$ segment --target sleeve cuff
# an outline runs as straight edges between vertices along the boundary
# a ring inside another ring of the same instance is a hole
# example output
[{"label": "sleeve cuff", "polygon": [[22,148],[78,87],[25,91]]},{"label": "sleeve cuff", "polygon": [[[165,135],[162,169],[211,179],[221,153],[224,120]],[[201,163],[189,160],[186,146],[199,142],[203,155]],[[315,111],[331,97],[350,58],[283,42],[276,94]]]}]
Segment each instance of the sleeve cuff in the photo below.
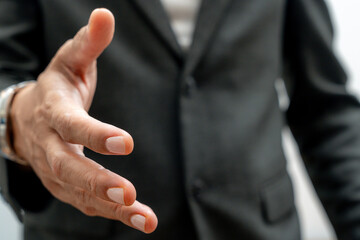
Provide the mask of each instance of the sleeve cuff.
[{"label": "sleeve cuff", "polygon": [[1,192],[5,200],[12,208],[21,222],[23,220],[23,216],[25,212],[40,212],[44,210],[49,204],[53,198],[51,194],[47,191],[33,171],[3,158],[0,158],[0,186]]}]

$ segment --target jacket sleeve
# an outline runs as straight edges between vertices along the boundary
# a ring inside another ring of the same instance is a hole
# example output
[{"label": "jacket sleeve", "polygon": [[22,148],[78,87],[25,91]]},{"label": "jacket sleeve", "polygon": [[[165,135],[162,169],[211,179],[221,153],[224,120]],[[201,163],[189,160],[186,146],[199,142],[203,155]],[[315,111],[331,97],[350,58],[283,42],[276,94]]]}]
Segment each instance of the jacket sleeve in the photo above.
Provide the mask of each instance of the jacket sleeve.
[{"label": "jacket sleeve", "polygon": [[347,78],[334,53],[332,45],[333,35],[333,30],[327,7],[323,0],[289,0],[287,4],[284,31],[284,64],[283,77],[289,94],[290,104],[286,114],[288,124],[298,144],[302,156],[318,195],[323,204],[339,238],[340,239],[360,239],[360,106],[358,100],[347,92],[346,85]]},{"label": "jacket sleeve", "polygon": [[[0,89],[3,89],[10,85],[26,80],[35,79],[42,67],[41,58],[42,60],[42,48],[41,17],[37,3],[33,0],[0,0]],[[0,157],[0,188],[3,196],[8,203],[12,206],[21,221],[22,211],[40,211],[48,203],[51,198],[34,173],[30,170],[22,168],[16,164]]]}]

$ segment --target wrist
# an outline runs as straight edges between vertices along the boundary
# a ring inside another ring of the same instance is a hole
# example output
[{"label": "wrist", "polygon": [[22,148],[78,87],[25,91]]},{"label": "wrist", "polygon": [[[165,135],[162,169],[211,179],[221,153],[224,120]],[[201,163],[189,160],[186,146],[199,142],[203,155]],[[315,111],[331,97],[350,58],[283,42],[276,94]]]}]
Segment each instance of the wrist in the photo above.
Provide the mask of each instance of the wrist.
[{"label": "wrist", "polygon": [[19,91],[33,83],[35,81],[26,81],[9,87],[1,91],[0,96],[0,154],[4,157],[15,162],[23,165],[27,165],[27,162],[22,159],[16,155],[13,146],[13,131],[11,117],[11,107],[13,102],[16,95]]}]

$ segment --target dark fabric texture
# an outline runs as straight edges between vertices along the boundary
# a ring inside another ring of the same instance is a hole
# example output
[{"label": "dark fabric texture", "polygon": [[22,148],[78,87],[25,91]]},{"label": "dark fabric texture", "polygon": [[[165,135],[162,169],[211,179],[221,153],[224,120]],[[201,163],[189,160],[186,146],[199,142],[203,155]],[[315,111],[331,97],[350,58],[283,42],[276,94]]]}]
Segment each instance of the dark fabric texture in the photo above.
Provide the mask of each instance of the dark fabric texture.
[{"label": "dark fabric texture", "polygon": [[[55,239],[195,239],[212,240],[235,239],[301,239],[291,182],[286,169],[286,162],[282,149],[281,130],[287,123],[296,138],[314,184],[340,239],[360,239],[360,115],[359,102],[345,91],[346,77],[332,50],[332,26],[325,3],[320,0],[203,0],[197,22],[193,44],[187,53],[182,52],[171,29],[165,12],[158,0],[85,1],[61,0],[0,0],[0,80],[2,89],[13,82],[36,78],[62,44],[86,24],[91,11],[97,7],[108,7],[116,17],[116,30],[113,42],[98,60],[98,86],[90,112],[91,116],[127,130],[134,138],[135,150],[129,157],[105,156],[86,150],[86,155],[133,182],[137,189],[138,199],[152,207],[160,219],[158,228],[152,235],[145,235],[118,222],[96,217],[87,217],[75,209],[51,197],[33,173],[24,171],[4,159],[0,159],[0,184],[4,196],[25,224],[25,240]],[[285,112],[280,109],[274,83],[278,78],[284,78],[290,98],[290,108]]]}]

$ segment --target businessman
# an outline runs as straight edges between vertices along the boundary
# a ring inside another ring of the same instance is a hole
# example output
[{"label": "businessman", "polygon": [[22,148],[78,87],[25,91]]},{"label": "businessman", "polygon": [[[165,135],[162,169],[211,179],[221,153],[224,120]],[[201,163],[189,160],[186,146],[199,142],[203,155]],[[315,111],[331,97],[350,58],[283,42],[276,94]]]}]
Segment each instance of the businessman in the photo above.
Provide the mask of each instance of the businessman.
[{"label": "businessman", "polygon": [[[300,239],[299,224],[281,142],[281,128],[287,124],[294,134],[314,184],[340,239],[355,239],[360,237],[360,202],[358,189],[360,185],[360,107],[358,101],[345,91],[346,78],[331,48],[332,30],[327,9],[323,1],[305,0],[238,1],[234,0],[182,2],[183,12],[172,1],[140,0],[107,1],[33,0],[4,1],[0,1],[0,63],[2,130],[1,148],[2,152],[0,182],[4,196],[24,223],[26,239]],[[274,83],[279,78],[284,78],[290,98],[290,106],[284,113],[279,108]],[[175,23],[189,23],[184,34]],[[132,230],[121,223],[139,230]]]}]

